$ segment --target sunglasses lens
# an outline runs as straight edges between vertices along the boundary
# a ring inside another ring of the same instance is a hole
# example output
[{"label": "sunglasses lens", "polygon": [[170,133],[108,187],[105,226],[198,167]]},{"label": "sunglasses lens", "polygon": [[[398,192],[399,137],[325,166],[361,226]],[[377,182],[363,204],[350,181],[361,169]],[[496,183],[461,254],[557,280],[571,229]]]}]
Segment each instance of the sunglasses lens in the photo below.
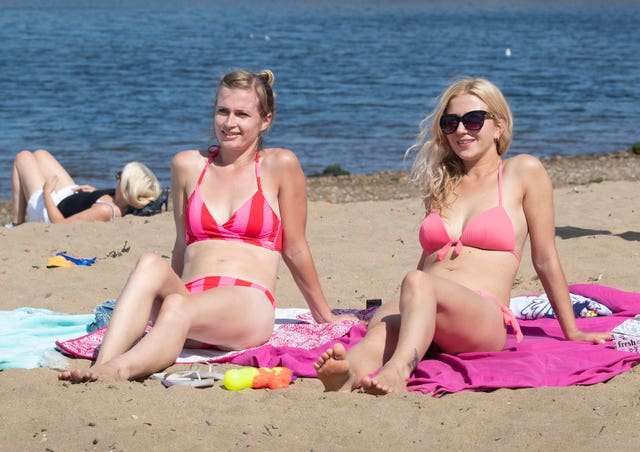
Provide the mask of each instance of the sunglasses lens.
[{"label": "sunglasses lens", "polygon": [[457,115],[447,114],[449,115],[443,115],[440,120],[440,126],[443,133],[448,134],[455,132],[458,127],[460,120]]},{"label": "sunglasses lens", "polygon": [[467,130],[475,131],[480,130],[483,126],[485,117],[485,113],[481,111],[475,111],[464,114],[462,118],[462,122]]}]

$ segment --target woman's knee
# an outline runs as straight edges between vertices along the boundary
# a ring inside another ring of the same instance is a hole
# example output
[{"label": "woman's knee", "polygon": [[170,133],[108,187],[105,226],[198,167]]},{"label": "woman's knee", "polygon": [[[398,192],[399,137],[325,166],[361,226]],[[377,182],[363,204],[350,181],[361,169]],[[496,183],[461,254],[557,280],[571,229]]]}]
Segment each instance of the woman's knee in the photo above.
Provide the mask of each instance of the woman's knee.
[{"label": "woman's knee", "polygon": [[32,152],[36,159],[40,160],[41,159],[53,159],[53,157],[50,152],[44,149],[38,149]]},{"label": "woman's knee", "polygon": [[33,162],[34,158],[34,154],[31,151],[27,150],[22,150],[15,155],[14,160],[14,166],[19,166],[22,164],[26,163]]},{"label": "woman's knee", "polygon": [[406,275],[401,285],[400,308],[400,312],[402,312],[410,305],[416,303],[424,303],[430,301],[436,302],[434,287],[434,279],[428,274],[419,270],[413,270]]},{"label": "woman's knee", "polygon": [[158,255],[153,253],[146,252],[141,255],[138,260],[135,267],[135,272],[152,273],[157,275],[164,271],[168,270],[170,267],[168,263],[165,259]]},{"label": "woman's knee", "polygon": [[401,289],[404,290],[417,290],[419,291],[432,290],[432,280],[431,276],[424,272],[419,270],[411,270],[405,277],[402,282]]}]

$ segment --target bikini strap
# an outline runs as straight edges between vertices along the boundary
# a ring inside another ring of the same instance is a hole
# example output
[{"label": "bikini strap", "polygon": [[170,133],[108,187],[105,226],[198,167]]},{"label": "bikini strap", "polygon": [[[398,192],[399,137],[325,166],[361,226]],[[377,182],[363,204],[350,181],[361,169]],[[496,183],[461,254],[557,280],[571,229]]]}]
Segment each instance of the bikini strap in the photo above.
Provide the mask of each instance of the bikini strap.
[{"label": "bikini strap", "polygon": [[501,208],[502,204],[502,160],[499,161],[498,172],[498,181],[499,199],[499,205]]},{"label": "bikini strap", "polygon": [[255,171],[256,175],[257,185],[259,191],[262,192],[260,169],[261,162],[259,158],[259,151],[256,151],[255,162]]},{"label": "bikini strap", "polygon": [[[208,148],[208,152],[210,153],[207,163],[203,169],[196,185],[200,185],[206,171],[208,167],[219,152],[220,148],[216,145],[213,145]],[[262,191],[260,171],[260,163],[259,154],[260,153],[256,152],[255,161],[255,171],[257,182],[257,184],[259,191]]]},{"label": "bikini strap", "polygon": [[219,152],[219,146],[215,145],[213,145],[208,148],[209,155],[210,154],[206,164],[205,164],[203,169],[197,181],[197,186],[199,186],[200,185],[203,178],[208,167],[212,162],[215,157]]}]

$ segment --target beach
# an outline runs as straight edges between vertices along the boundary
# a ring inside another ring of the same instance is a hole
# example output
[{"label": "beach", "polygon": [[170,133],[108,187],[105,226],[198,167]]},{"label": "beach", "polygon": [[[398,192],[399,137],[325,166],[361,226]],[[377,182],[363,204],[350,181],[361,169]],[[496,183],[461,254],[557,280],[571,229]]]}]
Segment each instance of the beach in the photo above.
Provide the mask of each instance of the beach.
[{"label": "beach", "polygon": [[[228,391],[217,384],[214,388],[165,387],[158,381],[76,384],[58,381],[56,370],[41,368],[0,371],[0,450],[273,450],[277,449],[325,451],[344,450],[510,450],[632,450],[637,447],[640,398],[640,371],[633,369],[604,383],[588,386],[501,389],[490,392],[461,392],[437,398],[415,392],[377,397],[359,393],[324,393],[318,379],[300,377],[289,389]],[[364,308],[367,298],[393,299],[406,272],[416,267],[420,252],[416,234],[424,213],[418,193],[410,187],[407,173],[391,172],[359,176],[308,178],[309,212],[307,235],[327,299],[333,308]],[[148,251],[170,258],[174,235],[173,215],[168,212],[147,218],[128,216],[111,223],[27,224],[14,229],[0,228],[0,283],[3,288],[2,311],[26,306],[70,314],[90,314],[96,305],[117,296],[138,257]],[[590,157],[548,158],[543,161],[554,182],[557,245],[568,282],[598,284],[640,293],[640,206],[639,191],[640,156],[622,151]],[[281,264],[275,296],[280,307],[306,307],[285,265]],[[530,261],[529,249],[526,245],[512,295],[541,292],[541,286]],[[46,268],[46,259],[61,251],[76,257],[98,257],[90,267]],[[0,217],[5,224],[9,219],[10,202],[0,202]],[[70,367],[88,367],[91,361],[69,359]],[[215,365],[224,371],[229,365]]]}]

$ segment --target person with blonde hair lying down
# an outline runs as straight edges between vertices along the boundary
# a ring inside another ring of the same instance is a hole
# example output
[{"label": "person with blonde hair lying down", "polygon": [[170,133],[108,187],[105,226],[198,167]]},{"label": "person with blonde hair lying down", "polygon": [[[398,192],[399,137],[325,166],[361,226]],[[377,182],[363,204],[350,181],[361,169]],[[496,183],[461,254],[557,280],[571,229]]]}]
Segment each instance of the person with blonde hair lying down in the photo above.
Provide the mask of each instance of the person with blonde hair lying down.
[{"label": "person with blonde hair lying down", "polygon": [[4,226],[9,228],[28,222],[59,223],[77,221],[109,221],[130,213],[138,214],[158,200],[164,193],[159,181],[151,170],[140,162],[129,162],[115,176],[117,186],[113,189],[98,190],[90,185],[78,185],[60,163],[46,150],[27,151],[23,150],[17,154],[14,160],[12,176],[12,222]]}]

